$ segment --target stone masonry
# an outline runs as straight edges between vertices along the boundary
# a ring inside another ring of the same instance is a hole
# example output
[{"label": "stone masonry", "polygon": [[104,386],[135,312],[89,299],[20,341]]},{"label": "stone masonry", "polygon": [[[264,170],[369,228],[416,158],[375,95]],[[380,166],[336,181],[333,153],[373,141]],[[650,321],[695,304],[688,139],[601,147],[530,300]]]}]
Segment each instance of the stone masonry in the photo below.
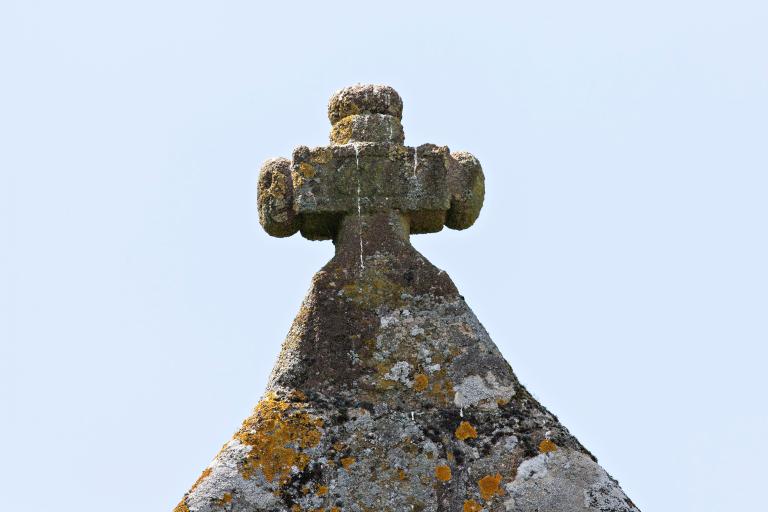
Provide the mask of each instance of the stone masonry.
[{"label": "stone masonry", "polygon": [[300,232],[308,240],[333,240],[336,255],[318,272],[286,338],[262,400],[175,508],[175,512],[254,511],[392,511],[639,512],[615,480],[597,464],[596,459],[522,386],[447,274],[435,267],[411,246],[408,235],[471,227],[479,215],[484,196],[484,175],[476,157],[433,144],[405,147],[401,119],[403,104],[397,92],[388,86],[358,85],[339,90],[330,100],[331,144],[325,147],[296,147],[291,159],[279,158],[266,161],[259,176],[258,205],[261,224],[269,234],[280,238]]}]

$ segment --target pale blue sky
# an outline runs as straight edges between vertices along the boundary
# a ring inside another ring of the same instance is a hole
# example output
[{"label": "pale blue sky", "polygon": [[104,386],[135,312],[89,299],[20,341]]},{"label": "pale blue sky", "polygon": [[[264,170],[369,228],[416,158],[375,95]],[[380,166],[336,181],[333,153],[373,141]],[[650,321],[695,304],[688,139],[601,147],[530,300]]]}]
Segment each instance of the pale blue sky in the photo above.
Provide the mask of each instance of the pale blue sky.
[{"label": "pale blue sky", "polygon": [[451,276],[525,384],[588,447],[645,512],[763,509],[767,444],[768,240],[768,4],[761,1],[705,1],[383,2],[333,2],[68,1],[3,0],[0,4],[0,427],[0,509],[32,511],[169,511],[258,400],[283,338],[313,275],[332,254],[332,244],[269,237],[258,227],[254,187],[260,163],[271,156],[289,156],[294,145],[323,145],[327,140],[326,102],[333,90],[357,82],[390,83],[403,96],[406,143],[439,143],[473,152],[486,169],[487,193],[484,210],[473,229],[414,237],[415,246]]}]

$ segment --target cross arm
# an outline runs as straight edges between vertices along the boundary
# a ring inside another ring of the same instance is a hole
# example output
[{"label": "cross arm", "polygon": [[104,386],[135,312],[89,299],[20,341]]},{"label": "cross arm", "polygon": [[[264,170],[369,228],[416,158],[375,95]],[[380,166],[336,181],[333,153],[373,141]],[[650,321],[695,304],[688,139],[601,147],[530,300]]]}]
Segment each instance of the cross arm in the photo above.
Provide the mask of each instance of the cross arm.
[{"label": "cross arm", "polygon": [[395,144],[367,142],[311,148],[301,145],[294,150],[291,161],[284,159],[270,159],[263,165],[259,180],[259,215],[264,229],[272,236],[289,236],[300,230],[305,238],[316,240],[333,239],[339,221],[344,215],[397,209],[410,218],[410,232],[414,234],[440,231],[444,225],[454,229],[465,229],[473,224],[480,212],[484,196],[484,177],[479,161],[467,152],[451,153],[447,147],[425,144],[415,148]]}]

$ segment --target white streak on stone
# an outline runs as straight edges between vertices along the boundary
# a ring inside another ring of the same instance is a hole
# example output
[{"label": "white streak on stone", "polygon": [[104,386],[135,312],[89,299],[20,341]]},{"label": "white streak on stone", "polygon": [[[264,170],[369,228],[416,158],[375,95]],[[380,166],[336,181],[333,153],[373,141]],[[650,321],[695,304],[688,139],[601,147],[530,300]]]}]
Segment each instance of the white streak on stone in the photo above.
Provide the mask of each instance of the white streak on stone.
[{"label": "white streak on stone", "polygon": [[363,256],[362,218],[361,211],[361,186],[359,160],[359,149],[357,144],[353,143],[354,151],[355,149],[357,186],[357,206],[359,239],[360,249],[360,265],[361,275],[365,268]]}]

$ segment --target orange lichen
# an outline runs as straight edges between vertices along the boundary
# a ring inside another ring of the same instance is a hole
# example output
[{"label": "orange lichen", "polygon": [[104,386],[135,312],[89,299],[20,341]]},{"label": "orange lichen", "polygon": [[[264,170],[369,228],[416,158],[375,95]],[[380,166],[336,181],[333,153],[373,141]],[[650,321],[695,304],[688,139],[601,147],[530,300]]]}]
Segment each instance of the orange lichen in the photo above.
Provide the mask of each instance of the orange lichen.
[{"label": "orange lichen", "polygon": [[306,178],[312,178],[315,174],[315,170],[312,165],[305,162],[303,162],[298,165],[298,171]]},{"label": "orange lichen", "polygon": [[323,496],[327,494],[329,489],[327,486],[319,486],[316,493],[319,496]]},{"label": "orange lichen", "polygon": [[477,431],[468,421],[462,421],[458,427],[455,432],[456,438],[463,441],[469,438],[477,438]]},{"label": "orange lichen", "polygon": [[211,474],[212,470],[213,469],[209,467],[204,470],[200,476],[195,482],[190,489],[190,492],[196,488],[201,482]]},{"label": "orange lichen", "polygon": [[463,512],[479,512],[482,510],[482,506],[473,500],[465,500],[463,506]]},{"label": "orange lichen", "polygon": [[442,403],[452,403],[455,392],[453,388],[453,384],[447,377],[444,367],[432,376],[432,384],[429,388],[428,394]]},{"label": "orange lichen", "polygon": [[173,509],[173,512],[190,512],[190,510],[187,505],[185,499],[181,499],[183,500]]},{"label": "orange lichen", "polygon": [[217,504],[222,507],[232,502],[233,498],[232,494],[228,492],[225,492],[223,496],[219,499],[217,500]]},{"label": "orange lichen", "polygon": [[555,451],[558,449],[557,445],[549,439],[545,439],[540,442],[538,449],[540,453],[547,453]]},{"label": "orange lichen", "polygon": [[314,417],[301,409],[304,405],[279,400],[271,393],[263,398],[256,407],[253,415],[244,421],[242,428],[235,435],[235,439],[251,447],[240,467],[241,475],[247,479],[252,478],[257,470],[261,470],[265,478],[271,482],[277,478],[280,484],[287,482],[290,476],[292,466],[302,471],[309,463],[309,456],[301,450],[318,446],[321,436],[319,428],[323,426],[322,420]]},{"label": "orange lichen", "polygon": [[355,463],[356,459],[353,457],[347,457],[340,459],[340,461],[344,469],[347,470],[351,467],[351,465]]},{"label": "orange lichen", "polygon": [[435,468],[435,475],[438,480],[443,481],[449,481],[452,476],[450,467],[446,465],[440,465]]},{"label": "orange lichen", "polygon": [[414,380],[413,389],[418,392],[424,391],[427,387],[429,382],[428,377],[424,374],[419,373],[414,376]]},{"label": "orange lichen", "polygon": [[307,397],[305,393],[299,390],[295,389],[290,392],[289,397],[294,401],[303,402],[307,400]]},{"label": "orange lichen", "polygon": [[480,479],[478,482],[480,493],[483,499],[487,501],[496,495],[502,496],[504,493],[500,485],[502,477],[498,472],[496,475],[488,475]]}]

